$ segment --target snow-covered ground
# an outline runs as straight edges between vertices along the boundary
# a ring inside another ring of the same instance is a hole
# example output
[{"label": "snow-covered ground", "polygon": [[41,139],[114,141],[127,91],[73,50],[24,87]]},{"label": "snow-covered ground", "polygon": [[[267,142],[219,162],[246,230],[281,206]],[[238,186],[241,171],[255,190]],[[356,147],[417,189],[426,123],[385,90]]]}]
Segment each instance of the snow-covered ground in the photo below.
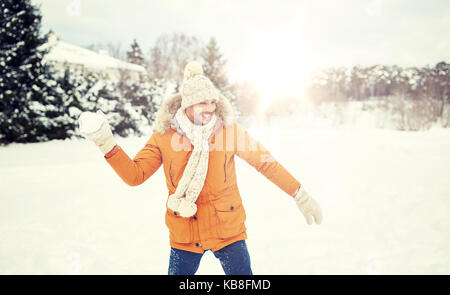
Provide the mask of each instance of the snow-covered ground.
[{"label": "snow-covered ground", "polygon": [[[417,132],[406,132],[368,128],[346,127],[335,128],[323,126],[301,124],[293,120],[286,120],[265,126],[255,126],[248,128],[296,178],[305,185],[322,207],[324,217],[323,224],[308,226],[292,199],[241,159],[236,158],[239,187],[247,213],[248,245],[254,274],[450,274],[450,130],[439,129]],[[166,190],[162,168],[141,186],[129,188],[113,171],[94,144],[84,139],[33,144],[15,144],[0,148],[0,274],[166,274],[169,260],[169,242],[168,231],[164,223]],[[209,250],[203,257],[197,274],[224,274],[219,262]],[[123,139],[117,136],[117,141],[132,158],[145,143],[148,137]]]}]

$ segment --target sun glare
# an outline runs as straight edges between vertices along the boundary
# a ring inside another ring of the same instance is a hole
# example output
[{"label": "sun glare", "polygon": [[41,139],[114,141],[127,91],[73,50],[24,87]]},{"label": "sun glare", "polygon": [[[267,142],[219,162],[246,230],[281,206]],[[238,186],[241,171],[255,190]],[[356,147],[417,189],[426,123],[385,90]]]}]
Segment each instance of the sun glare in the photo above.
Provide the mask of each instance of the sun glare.
[{"label": "sun glare", "polygon": [[309,60],[310,56],[302,48],[300,43],[291,41],[281,40],[271,40],[266,37],[264,40],[255,44],[251,55],[246,61],[246,66],[245,70],[248,80],[251,81],[258,87],[261,97],[260,112],[265,111],[275,99],[282,97],[285,95],[296,96],[303,98],[304,85],[307,72],[310,68]]}]

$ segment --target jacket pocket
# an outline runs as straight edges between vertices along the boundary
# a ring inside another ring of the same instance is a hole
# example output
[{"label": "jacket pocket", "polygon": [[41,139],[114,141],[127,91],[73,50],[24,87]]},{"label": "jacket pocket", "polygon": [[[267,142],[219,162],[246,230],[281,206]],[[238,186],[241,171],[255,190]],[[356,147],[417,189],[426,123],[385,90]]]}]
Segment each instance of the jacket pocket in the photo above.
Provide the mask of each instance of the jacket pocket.
[{"label": "jacket pocket", "polygon": [[170,234],[170,239],[175,242],[182,243],[193,243],[193,233],[192,218],[187,218],[181,217],[172,210],[167,208],[165,219],[166,226],[168,227]]},{"label": "jacket pocket", "polygon": [[214,201],[213,202],[215,209],[218,221],[218,234],[220,239],[226,239],[237,235],[247,230],[244,223],[246,219],[246,215],[240,196],[225,196]]}]

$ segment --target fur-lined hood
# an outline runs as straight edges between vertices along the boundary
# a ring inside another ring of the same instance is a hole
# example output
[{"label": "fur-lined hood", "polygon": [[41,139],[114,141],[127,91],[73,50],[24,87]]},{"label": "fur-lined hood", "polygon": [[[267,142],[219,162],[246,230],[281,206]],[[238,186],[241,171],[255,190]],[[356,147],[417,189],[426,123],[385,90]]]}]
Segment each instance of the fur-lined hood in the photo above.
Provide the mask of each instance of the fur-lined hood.
[{"label": "fur-lined hood", "polygon": [[[155,116],[154,128],[153,129],[161,134],[165,133],[171,129],[171,123],[174,116],[176,112],[181,106],[181,95],[182,94],[178,93],[165,100],[160,107]],[[219,93],[219,99],[216,103],[216,109],[215,113],[222,121],[224,126],[232,124],[235,120],[234,116],[234,112],[231,104],[227,98],[222,94]]]}]

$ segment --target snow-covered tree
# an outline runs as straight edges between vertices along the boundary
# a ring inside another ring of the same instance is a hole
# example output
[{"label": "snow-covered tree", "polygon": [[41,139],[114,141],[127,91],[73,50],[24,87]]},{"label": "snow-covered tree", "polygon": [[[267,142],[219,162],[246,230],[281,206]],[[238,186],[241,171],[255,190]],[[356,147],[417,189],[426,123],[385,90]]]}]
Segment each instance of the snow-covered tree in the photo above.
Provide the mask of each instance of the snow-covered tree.
[{"label": "snow-covered tree", "polygon": [[125,137],[132,134],[139,133],[138,124],[138,117],[136,117],[136,110],[126,100],[121,94],[119,87],[118,82],[109,80],[106,74],[98,72],[91,72],[83,68],[75,68],[67,67],[63,75],[58,80],[60,86],[63,90],[69,103],[67,108],[70,119],[75,125],[72,132],[68,135],[80,136],[75,130],[79,116],[83,111],[95,112],[100,109],[108,118],[113,132],[118,135]]},{"label": "snow-covered tree", "polygon": [[[58,91],[63,92],[65,110],[68,117],[67,123],[70,127],[66,133],[66,137],[82,137],[76,131],[79,115],[84,111],[90,111],[94,112],[99,109],[106,110],[112,110],[114,106],[114,103],[109,101],[99,101],[98,93],[104,86],[107,80],[102,74],[89,72],[83,68],[74,68],[67,65],[63,73],[57,75]],[[101,102],[102,107],[98,108]]]},{"label": "snow-covered tree", "polygon": [[139,45],[136,40],[137,39],[134,39],[132,45],[131,43],[131,48],[128,52],[127,50],[127,61],[131,63],[143,66],[145,66],[145,59],[141,49]]},{"label": "snow-covered tree", "polygon": [[43,63],[43,57],[50,48],[42,45],[47,44],[48,34],[43,35],[40,33],[41,19],[40,9],[31,4],[30,0],[1,0],[0,5],[0,143],[7,144],[13,142],[32,142],[43,141],[54,138],[65,138],[64,131],[59,128],[64,121],[64,110],[61,93],[55,90],[56,83],[52,75],[52,70],[50,66]]},{"label": "snow-covered tree", "polygon": [[141,136],[147,134],[158,106],[164,95],[167,84],[165,81],[155,80],[150,80],[147,75],[143,75],[138,79],[131,78],[127,71],[122,71],[120,80],[110,80],[106,74],[99,72],[91,72],[84,68],[75,68],[67,66],[65,72],[59,76],[58,81],[59,87],[62,89],[66,96],[67,111],[70,118],[70,122],[74,123],[73,130],[68,131],[68,137],[75,136],[79,137],[80,135],[76,133],[77,121],[81,112],[86,111],[96,112],[98,110],[102,110],[107,117],[111,126],[113,133],[123,137],[131,135]]},{"label": "snow-covered tree", "polygon": [[146,75],[140,75],[139,79],[131,79],[130,76],[125,73],[121,78],[117,86],[120,91],[122,97],[125,102],[130,103],[133,108],[139,117],[139,119],[137,119],[138,129],[143,132],[147,128],[153,124],[154,116],[166,92],[167,87],[169,83],[162,79],[153,79]]}]

